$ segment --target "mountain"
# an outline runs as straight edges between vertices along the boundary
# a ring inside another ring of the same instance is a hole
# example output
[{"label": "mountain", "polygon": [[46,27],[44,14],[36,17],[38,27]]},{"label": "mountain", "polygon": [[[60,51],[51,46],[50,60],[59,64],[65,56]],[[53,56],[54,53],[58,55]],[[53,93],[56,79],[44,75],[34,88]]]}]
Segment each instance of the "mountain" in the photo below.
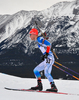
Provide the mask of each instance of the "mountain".
[{"label": "mountain", "polygon": [[[54,50],[60,59],[60,62],[65,65],[72,68],[79,72],[79,60],[78,62],[79,56],[79,15],[79,0],[75,0],[75,1],[70,2],[64,1],[66,2],[60,2],[52,6],[51,7],[41,11],[25,11],[23,10],[12,15],[0,15],[0,71],[6,73],[23,77],[34,77],[32,70],[37,64],[41,62],[40,54],[41,55],[42,55],[40,51],[38,50],[37,46],[34,42],[30,40],[28,32],[33,28],[37,28],[36,24],[35,26],[35,22],[36,20],[41,30],[46,32],[50,42],[51,43]],[[59,74],[59,77],[63,77],[63,76]],[[56,74],[54,71],[54,76],[56,79],[55,74]],[[58,70],[54,68],[54,70],[58,71]],[[39,30],[39,34],[40,36],[40,32]],[[28,71],[29,69],[29,73],[28,75]],[[64,76],[65,78],[65,73]],[[58,73],[60,73],[59,71]],[[63,74],[62,72],[61,74]]]}]

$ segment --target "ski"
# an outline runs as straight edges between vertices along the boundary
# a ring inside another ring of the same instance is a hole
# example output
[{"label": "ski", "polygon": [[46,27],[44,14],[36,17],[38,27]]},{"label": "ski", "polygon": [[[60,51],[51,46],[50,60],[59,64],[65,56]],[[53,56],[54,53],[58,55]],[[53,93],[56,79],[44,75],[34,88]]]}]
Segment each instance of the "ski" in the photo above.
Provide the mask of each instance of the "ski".
[{"label": "ski", "polygon": [[45,93],[49,93],[58,94],[71,95],[78,95],[79,97],[79,94],[66,93],[62,92],[56,92],[44,91],[35,90],[27,89],[17,89],[4,87],[4,89],[16,91],[21,91],[34,92]]}]

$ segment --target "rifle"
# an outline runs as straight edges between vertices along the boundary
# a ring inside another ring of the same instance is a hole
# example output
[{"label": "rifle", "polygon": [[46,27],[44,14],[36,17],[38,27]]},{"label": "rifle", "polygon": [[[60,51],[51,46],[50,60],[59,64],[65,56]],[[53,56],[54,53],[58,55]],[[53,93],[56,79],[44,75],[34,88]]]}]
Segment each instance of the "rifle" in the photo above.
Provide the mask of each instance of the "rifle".
[{"label": "rifle", "polygon": [[[46,37],[46,33],[43,33],[38,25],[36,21],[35,22],[35,23],[37,27],[40,31],[42,36],[43,36],[47,41],[48,37]],[[54,53],[53,48],[51,48],[52,53],[53,53],[57,60],[58,59],[59,59],[55,52]]]}]

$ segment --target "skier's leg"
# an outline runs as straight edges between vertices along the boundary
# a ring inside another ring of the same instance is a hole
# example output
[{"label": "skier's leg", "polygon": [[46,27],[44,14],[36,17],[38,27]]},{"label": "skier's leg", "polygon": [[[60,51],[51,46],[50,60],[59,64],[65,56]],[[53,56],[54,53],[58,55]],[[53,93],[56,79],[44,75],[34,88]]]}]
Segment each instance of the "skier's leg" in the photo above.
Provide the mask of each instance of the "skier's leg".
[{"label": "skier's leg", "polygon": [[40,92],[43,88],[42,84],[41,79],[40,71],[44,70],[44,65],[45,61],[44,61],[37,66],[36,67],[34,70],[34,73],[37,79],[37,81],[38,85],[35,87],[31,87],[32,90],[40,90]]},{"label": "skier's leg", "polygon": [[53,83],[53,77],[51,76],[52,66],[53,65],[55,60],[53,55],[51,53],[51,56],[50,54],[46,60],[46,64],[44,65],[46,65],[44,71],[45,75],[51,84],[52,81]]},{"label": "skier's leg", "polygon": [[45,75],[49,81],[49,82],[53,82],[53,77],[51,75],[52,65],[47,63],[45,67],[44,72]]},{"label": "skier's leg", "polygon": [[51,85],[51,89],[47,89],[47,91],[50,91],[57,92],[57,89],[53,80],[53,78],[51,74],[52,66],[54,63],[54,57],[51,58],[53,59],[48,58],[48,63],[46,60],[46,65],[44,71],[45,75],[49,81]]},{"label": "skier's leg", "polygon": [[41,79],[40,71],[44,70],[45,61],[42,62],[38,65],[37,65],[33,71],[34,71],[35,77],[38,79],[36,80]]}]

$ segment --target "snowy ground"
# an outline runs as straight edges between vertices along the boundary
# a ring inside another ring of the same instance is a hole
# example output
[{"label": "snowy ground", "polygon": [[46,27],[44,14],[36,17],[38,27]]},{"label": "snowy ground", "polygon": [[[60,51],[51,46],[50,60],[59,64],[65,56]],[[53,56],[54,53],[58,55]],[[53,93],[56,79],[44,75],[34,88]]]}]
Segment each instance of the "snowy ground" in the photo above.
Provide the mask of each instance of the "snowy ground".
[{"label": "snowy ground", "polygon": [[[44,93],[29,92],[17,91],[13,91],[5,90],[4,87],[17,88],[25,88],[23,89],[27,88],[26,89],[31,87],[32,86],[36,86],[37,82],[36,83],[36,79],[26,78],[21,78],[8,75],[0,73],[0,100],[64,100],[62,99],[67,100],[79,100],[79,95],[70,95],[56,94],[48,93],[50,94],[46,93],[48,94]],[[79,94],[79,81],[69,80],[54,80],[59,91],[61,92],[65,92],[70,93]],[[44,90],[51,87],[50,86],[50,85],[47,79],[42,79],[43,87],[44,89],[42,90]]]}]

